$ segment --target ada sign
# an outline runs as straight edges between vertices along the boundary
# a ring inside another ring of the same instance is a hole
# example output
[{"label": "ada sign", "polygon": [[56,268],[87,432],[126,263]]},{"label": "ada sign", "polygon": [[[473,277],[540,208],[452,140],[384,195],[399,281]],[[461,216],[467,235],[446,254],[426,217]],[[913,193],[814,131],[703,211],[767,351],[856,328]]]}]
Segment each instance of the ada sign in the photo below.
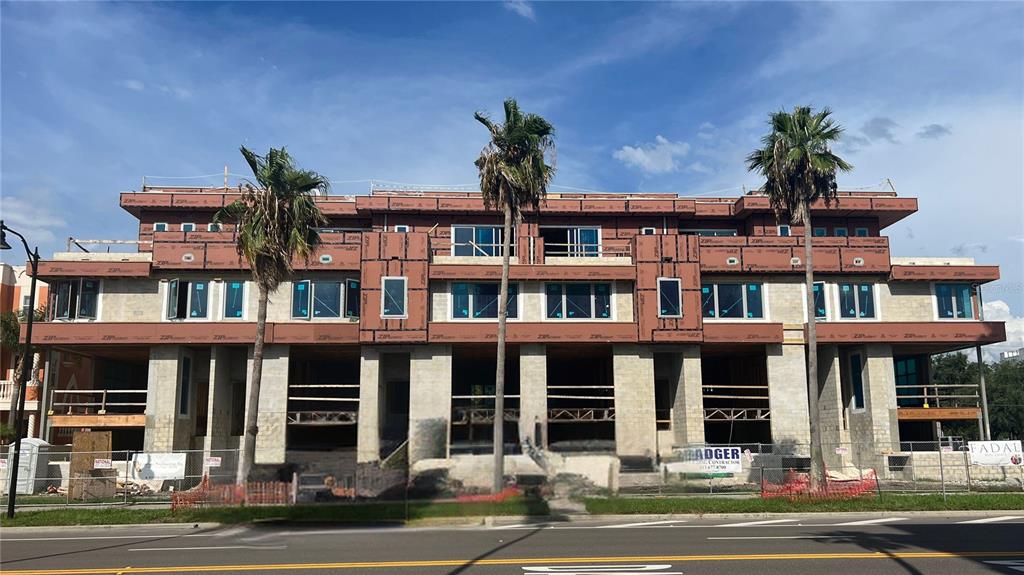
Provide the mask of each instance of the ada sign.
[{"label": "ada sign", "polygon": [[737,473],[742,472],[742,450],[738,447],[724,446],[726,447],[706,447],[684,448],[678,450],[682,461],[669,464],[668,469],[672,472],[697,473]]},{"label": "ada sign", "polygon": [[94,464],[93,469],[112,469],[112,460],[108,458],[94,458]]},{"label": "ada sign", "polygon": [[986,466],[1019,466],[1024,465],[1024,452],[1022,452],[1022,442],[1018,440],[1005,440],[1003,441],[972,441],[968,442],[971,464]]},{"label": "ada sign", "polygon": [[221,467],[222,458],[218,456],[211,456],[204,458],[204,467],[209,468],[217,468]]}]

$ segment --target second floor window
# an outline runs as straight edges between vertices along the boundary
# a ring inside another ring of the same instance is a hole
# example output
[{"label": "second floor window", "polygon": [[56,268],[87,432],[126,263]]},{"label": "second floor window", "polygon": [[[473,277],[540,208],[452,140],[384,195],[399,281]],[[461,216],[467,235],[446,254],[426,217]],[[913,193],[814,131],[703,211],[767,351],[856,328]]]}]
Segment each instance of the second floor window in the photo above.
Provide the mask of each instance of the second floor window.
[{"label": "second floor window", "polygon": [[938,318],[943,319],[974,319],[970,284],[961,283],[951,284],[940,283],[935,285],[935,291],[937,302]]},{"label": "second floor window", "polygon": [[173,279],[168,282],[167,319],[204,319],[208,317],[209,282],[205,281],[198,281]]},{"label": "second floor window", "polygon": [[546,301],[546,317],[550,319],[611,319],[611,285],[607,283],[546,283],[545,287]]},{"label": "second floor window", "polygon": [[722,283],[720,284],[702,284],[702,315],[706,318],[715,318],[760,319],[764,318],[763,305],[762,283]]},{"label": "second floor window", "polygon": [[[292,305],[291,318],[299,319],[341,318],[344,310],[345,317],[358,317],[359,311],[359,282],[355,280],[345,280],[345,282],[334,280],[304,280],[292,282]],[[343,308],[343,288],[346,304]]]},{"label": "second floor window", "polygon": [[480,226],[458,225],[453,227],[452,256],[473,256],[477,257],[490,256],[503,256],[503,228],[499,226]]},{"label": "second floor window", "polygon": [[225,295],[224,296],[224,318],[229,319],[239,319],[243,317],[244,313],[244,302],[245,282],[241,281],[226,281],[224,284]]},{"label": "second floor window", "polygon": [[69,320],[74,319],[96,319],[99,288],[99,279],[79,279],[58,281],[51,284],[51,290],[53,301],[53,319]]},{"label": "second floor window", "polygon": [[407,317],[407,278],[403,277],[382,277],[381,282],[382,300],[381,317],[387,319],[402,319]]},{"label": "second floor window", "polygon": [[682,317],[681,298],[681,280],[678,278],[658,278],[659,307],[659,317],[668,318],[677,318]]},{"label": "second floor window", "polygon": [[839,283],[839,305],[842,318],[848,319],[875,318],[874,292],[872,284],[856,283]]},{"label": "second floor window", "polygon": [[823,320],[827,319],[826,295],[825,282],[814,282],[813,287],[815,318],[817,320]]},{"label": "second floor window", "polygon": [[[451,284],[452,304],[452,319],[494,319],[498,317],[498,308],[500,284],[496,283],[475,283],[457,282]],[[517,306],[518,284],[510,283],[508,287],[507,318],[517,318]]]},{"label": "second floor window", "polygon": [[543,240],[544,255],[548,257],[599,257],[601,252],[600,245],[600,228],[596,227],[540,227],[540,235]]}]

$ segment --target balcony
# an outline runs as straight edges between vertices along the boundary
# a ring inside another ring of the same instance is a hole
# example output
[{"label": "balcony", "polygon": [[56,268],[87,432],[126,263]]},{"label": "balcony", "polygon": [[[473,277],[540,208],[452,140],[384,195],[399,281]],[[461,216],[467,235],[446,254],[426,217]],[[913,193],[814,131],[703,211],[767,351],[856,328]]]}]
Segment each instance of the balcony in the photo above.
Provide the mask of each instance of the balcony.
[{"label": "balcony", "polygon": [[980,413],[980,405],[979,384],[922,383],[916,384],[895,385],[897,402],[897,416],[900,421],[970,420],[976,420]]},{"label": "balcony", "polygon": [[[4,411],[9,409],[11,400],[12,400],[16,384],[13,380],[0,380],[0,411]],[[35,410],[38,406],[38,386],[29,384],[27,394],[25,400],[25,408],[26,412]]]},{"label": "balcony", "polygon": [[147,389],[115,389],[75,390],[51,390],[50,414],[53,427],[92,427],[107,428],[140,427],[145,426],[145,414]]}]

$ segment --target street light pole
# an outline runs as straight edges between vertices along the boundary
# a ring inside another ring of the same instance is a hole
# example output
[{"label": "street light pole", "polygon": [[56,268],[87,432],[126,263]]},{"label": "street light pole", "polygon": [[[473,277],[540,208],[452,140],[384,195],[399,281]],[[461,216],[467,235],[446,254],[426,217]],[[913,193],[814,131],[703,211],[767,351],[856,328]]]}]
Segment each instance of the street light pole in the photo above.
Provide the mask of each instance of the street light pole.
[{"label": "street light pole", "polygon": [[8,227],[0,219],[0,249],[8,251],[11,247],[6,240],[6,232],[10,232],[20,239],[26,252],[31,269],[30,297],[26,322],[26,338],[23,353],[21,381],[16,382],[19,395],[16,407],[14,423],[15,442],[9,468],[9,485],[7,517],[14,518],[19,470],[22,433],[22,425],[29,378],[32,374],[32,352],[31,347],[33,323],[35,312],[35,298],[39,259],[38,248],[31,250],[23,235]]}]

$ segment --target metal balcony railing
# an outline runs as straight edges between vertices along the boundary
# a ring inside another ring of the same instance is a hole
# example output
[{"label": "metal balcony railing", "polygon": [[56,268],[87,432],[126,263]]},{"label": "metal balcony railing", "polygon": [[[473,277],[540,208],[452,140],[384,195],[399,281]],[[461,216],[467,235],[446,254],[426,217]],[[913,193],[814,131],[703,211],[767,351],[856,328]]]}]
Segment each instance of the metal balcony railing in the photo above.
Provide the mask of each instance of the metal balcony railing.
[{"label": "metal balcony railing", "polygon": [[979,384],[952,384],[931,383],[923,384],[896,385],[897,407],[927,407],[931,408],[944,407],[948,408],[957,407],[978,407],[980,403]]},{"label": "metal balcony railing", "polygon": [[[126,414],[139,414],[145,412],[147,390],[51,390],[51,396],[50,413],[62,415],[104,415],[109,413]],[[142,401],[131,401],[141,397]]]}]

